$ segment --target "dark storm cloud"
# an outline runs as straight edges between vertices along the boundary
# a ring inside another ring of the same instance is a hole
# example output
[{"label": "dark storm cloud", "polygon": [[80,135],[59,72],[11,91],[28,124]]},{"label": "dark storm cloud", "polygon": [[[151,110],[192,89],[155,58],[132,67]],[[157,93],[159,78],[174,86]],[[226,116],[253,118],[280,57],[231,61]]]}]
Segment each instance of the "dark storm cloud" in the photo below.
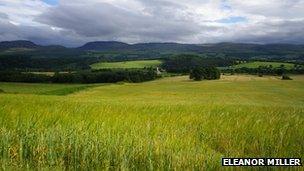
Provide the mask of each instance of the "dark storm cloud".
[{"label": "dark storm cloud", "polygon": [[265,43],[284,43],[303,44],[304,42],[304,20],[282,20],[278,21],[266,22],[257,23],[253,26],[236,31],[238,32],[238,36],[233,36],[237,34],[235,33],[229,34],[232,36],[225,38],[228,40],[238,42],[242,42]]},{"label": "dark storm cloud", "polygon": [[188,37],[199,33],[205,29],[213,29],[215,27],[201,26],[192,21],[184,20],[176,20],[169,18],[176,11],[167,9],[165,16],[164,11],[160,10],[158,16],[154,10],[152,15],[149,14],[145,15],[141,13],[131,11],[123,9],[107,3],[97,3],[86,5],[63,4],[55,8],[52,8],[36,18],[38,22],[73,31],[81,36],[90,37],[98,37],[106,39],[111,39],[135,41],[180,41]]},{"label": "dark storm cloud", "polygon": [[34,26],[16,25],[9,22],[9,20],[5,19],[0,19],[0,41],[22,40],[30,40],[43,45],[56,44],[61,44],[71,46],[76,46],[80,44],[78,43],[83,43],[85,42],[81,39],[77,39],[70,31],[66,32],[64,30],[60,31],[55,31],[50,28],[51,27],[45,26]]}]

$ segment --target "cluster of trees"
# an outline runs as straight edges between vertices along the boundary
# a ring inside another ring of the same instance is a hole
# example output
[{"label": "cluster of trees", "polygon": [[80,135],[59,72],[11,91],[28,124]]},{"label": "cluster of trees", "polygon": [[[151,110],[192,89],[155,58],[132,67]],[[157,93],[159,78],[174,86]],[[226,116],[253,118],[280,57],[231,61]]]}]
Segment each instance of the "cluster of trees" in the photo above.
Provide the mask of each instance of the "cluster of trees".
[{"label": "cluster of trees", "polygon": [[90,65],[94,63],[98,62],[101,60],[97,57],[73,57],[51,58],[44,58],[42,57],[38,58],[34,58],[29,55],[24,54],[22,55],[18,55],[12,54],[14,55],[8,55],[0,56],[0,69],[3,70],[15,70],[28,71],[26,70],[35,71],[68,71],[83,70],[90,69]]},{"label": "cluster of trees", "polygon": [[165,59],[165,60],[162,66],[166,71],[176,73],[189,73],[190,71],[191,70],[195,68],[206,67],[215,67],[230,66],[234,64],[234,60],[230,59],[218,58],[205,58],[195,55],[186,54],[182,54],[171,58]]},{"label": "cluster of trees", "polygon": [[232,73],[230,74],[239,73],[244,74],[242,73],[257,75],[275,75],[292,74],[304,74],[304,69],[302,68],[287,69],[283,68],[276,68],[264,67],[254,68],[250,68],[242,67],[244,68],[230,69],[223,69],[222,72],[227,73]]},{"label": "cluster of trees", "polygon": [[6,72],[4,71],[0,72],[0,82],[17,82],[40,83],[47,83],[45,82],[52,83],[114,83],[123,81],[128,82],[132,82],[136,83],[141,82],[153,80],[159,77],[158,76],[155,70],[151,68],[147,69],[129,70],[107,70],[93,71],[95,72],[89,71],[84,72],[66,73],[55,73],[53,76],[47,75],[29,73],[17,72]]},{"label": "cluster of trees", "polygon": [[36,83],[51,82],[51,76],[40,74],[27,73],[23,73],[19,71],[0,71],[0,82],[19,82]]},{"label": "cluster of trees", "polygon": [[192,69],[190,72],[190,79],[192,79],[196,81],[200,81],[205,79],[206,80],[211,80],[220,79],[220,75],[221,75],[220,71],[215,67],[206,67],[204,68],[199,67]]}]

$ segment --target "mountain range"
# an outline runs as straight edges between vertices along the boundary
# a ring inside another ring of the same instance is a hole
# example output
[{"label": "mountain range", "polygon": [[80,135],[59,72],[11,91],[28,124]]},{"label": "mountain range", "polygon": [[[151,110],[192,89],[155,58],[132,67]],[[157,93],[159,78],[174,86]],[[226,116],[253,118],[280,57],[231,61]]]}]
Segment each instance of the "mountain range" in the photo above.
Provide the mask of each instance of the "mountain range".
[{"label": "mountain range", "polygon": [[44,56],[66,55],[67,54],[71,56],[90,51],[91,52],[115,52],[128,53],[165,54],[188,53],[210,54],[215,53],[220,54],[224,54],[227,56],[243,57],[242,56],[246,57],[274,55],[280,56],[287,55],[292,55],[297,56],[304,57],[304,45],[286,44],[259,44],[237,43],[232,43],[202,44],[191,44],[169,43],[147,43],[129,44],[121,42],[113,41],[101,41],[91,42],[87,43],[82,46],[74,48],[69,48],[62,46],[58,45],[44,46],[36,44],[30,41],[20,40],[16,41],[10,41],[0,42],[0,51],[2,54],[8,51],[11,52],[18,51],[18,53],[22,53],[22,51],[31,51],[30,53],[39,56],[39,55]]},{"label": "mountain range", "polygon": [[[80,47],[72,48],[68,49],[76,49],[90,51],[96,51],[133,50],[179,50],[177,51],[184,50],[207,50],[205,51],[212,50],[210,51],[219,50],[229,50],[243,48],[246,50],[267,50],[271,49],[276,50],[288,50],[286,49],[298,51],[304,49],[304,45],[290,44],[259,44],[237,43],[232,43],[228,42],[212,44],[191,44],[169,43],[147,43],[129,44],[121,42],[113,41],[98,41],[94,42],[89,42]],[[54,45],[44,46],[36,44],[30,41],[22,40],[18,40],[16,41],[6,41],[0,42],[0,50],[6,50],[12,48],[28,48],[32,49],[43,48],[67,48],[60,45]]]}]

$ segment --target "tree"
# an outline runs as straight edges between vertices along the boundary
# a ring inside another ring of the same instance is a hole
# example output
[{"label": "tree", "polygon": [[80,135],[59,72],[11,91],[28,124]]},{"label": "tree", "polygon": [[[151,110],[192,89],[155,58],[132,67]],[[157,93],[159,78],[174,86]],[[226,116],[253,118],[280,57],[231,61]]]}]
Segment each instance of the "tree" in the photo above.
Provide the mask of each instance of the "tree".
[{"label": "tree", "polygon": [[192,70],[191,69],[190,75],[190,79],[192,79],[196,81],[200,81],[203,80],[203,74],[204,76],[203,69],[201,68],[196,68]]},{"label": "tree", "polygon": [[220,71],[215,67],[210,67],[204,68],[198,67],[191,70],[190,75],[190,79],[192,79],[196,81],[200,81],[204,79],[208,80],[212,80],[219,79],[220,77]]}]

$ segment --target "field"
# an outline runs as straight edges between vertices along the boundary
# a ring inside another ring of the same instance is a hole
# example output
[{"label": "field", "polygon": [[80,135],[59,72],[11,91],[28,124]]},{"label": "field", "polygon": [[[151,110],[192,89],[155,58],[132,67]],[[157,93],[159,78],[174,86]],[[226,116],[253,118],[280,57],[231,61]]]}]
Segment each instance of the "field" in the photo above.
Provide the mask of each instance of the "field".
[{"label": "field", "polygon": [[120,68],[139,68],[150,67],[154,67],[158,66],[162,64],[162,61],[158,60],[137,60],[139,61],[134,61],[116,62],[107,62],[97,63],[90,66],[94,69],[103,69]]},{"label": "field", "polygon": [[93,85],[75,84],[42,84],[22,83],[0,83],[0,89],[9,94],[29,94],[48,95],[65,95],[90,88],[98,85],[91,84]]},{"label": "field", "polygon": [[249,68],[258,68],[260,66],[264,66],[264,67],[272,65],[273,68],[278,68],[282,66],[280,65],[284,65],[285,69],[290,69],[294,68],[294,64],[290,63],[278,62],[268,62],[254,61],[256,62],[252,62],[244,63],[233,66],[233,68],[240,68],[244,67]]},{"label": "field", "polygon": [[[28,169],[37,168],[74,169],[141,170],[218,170],[221,166],[221,157],[304,157],[304,76],[292,76],[293,81],[283,81],[276,77],[234,76],[223,76],[222,80],[194,82],[183,76],[167,78],[139,84],[122,84],[94,85],[83,90],[61,96],[55,95],[45,95],[35,92],[42,92],[56,90],[61,85],[54,85],[38,84],[36,88],[31,85],[27,85],[12,83],[0,83],[0,88],[8,93],[0,93],[0,164],[3,169]],[[74,85],[63,85],[67,89],[71,89]],[[22,94],[10,94],[17,91]]]}]

